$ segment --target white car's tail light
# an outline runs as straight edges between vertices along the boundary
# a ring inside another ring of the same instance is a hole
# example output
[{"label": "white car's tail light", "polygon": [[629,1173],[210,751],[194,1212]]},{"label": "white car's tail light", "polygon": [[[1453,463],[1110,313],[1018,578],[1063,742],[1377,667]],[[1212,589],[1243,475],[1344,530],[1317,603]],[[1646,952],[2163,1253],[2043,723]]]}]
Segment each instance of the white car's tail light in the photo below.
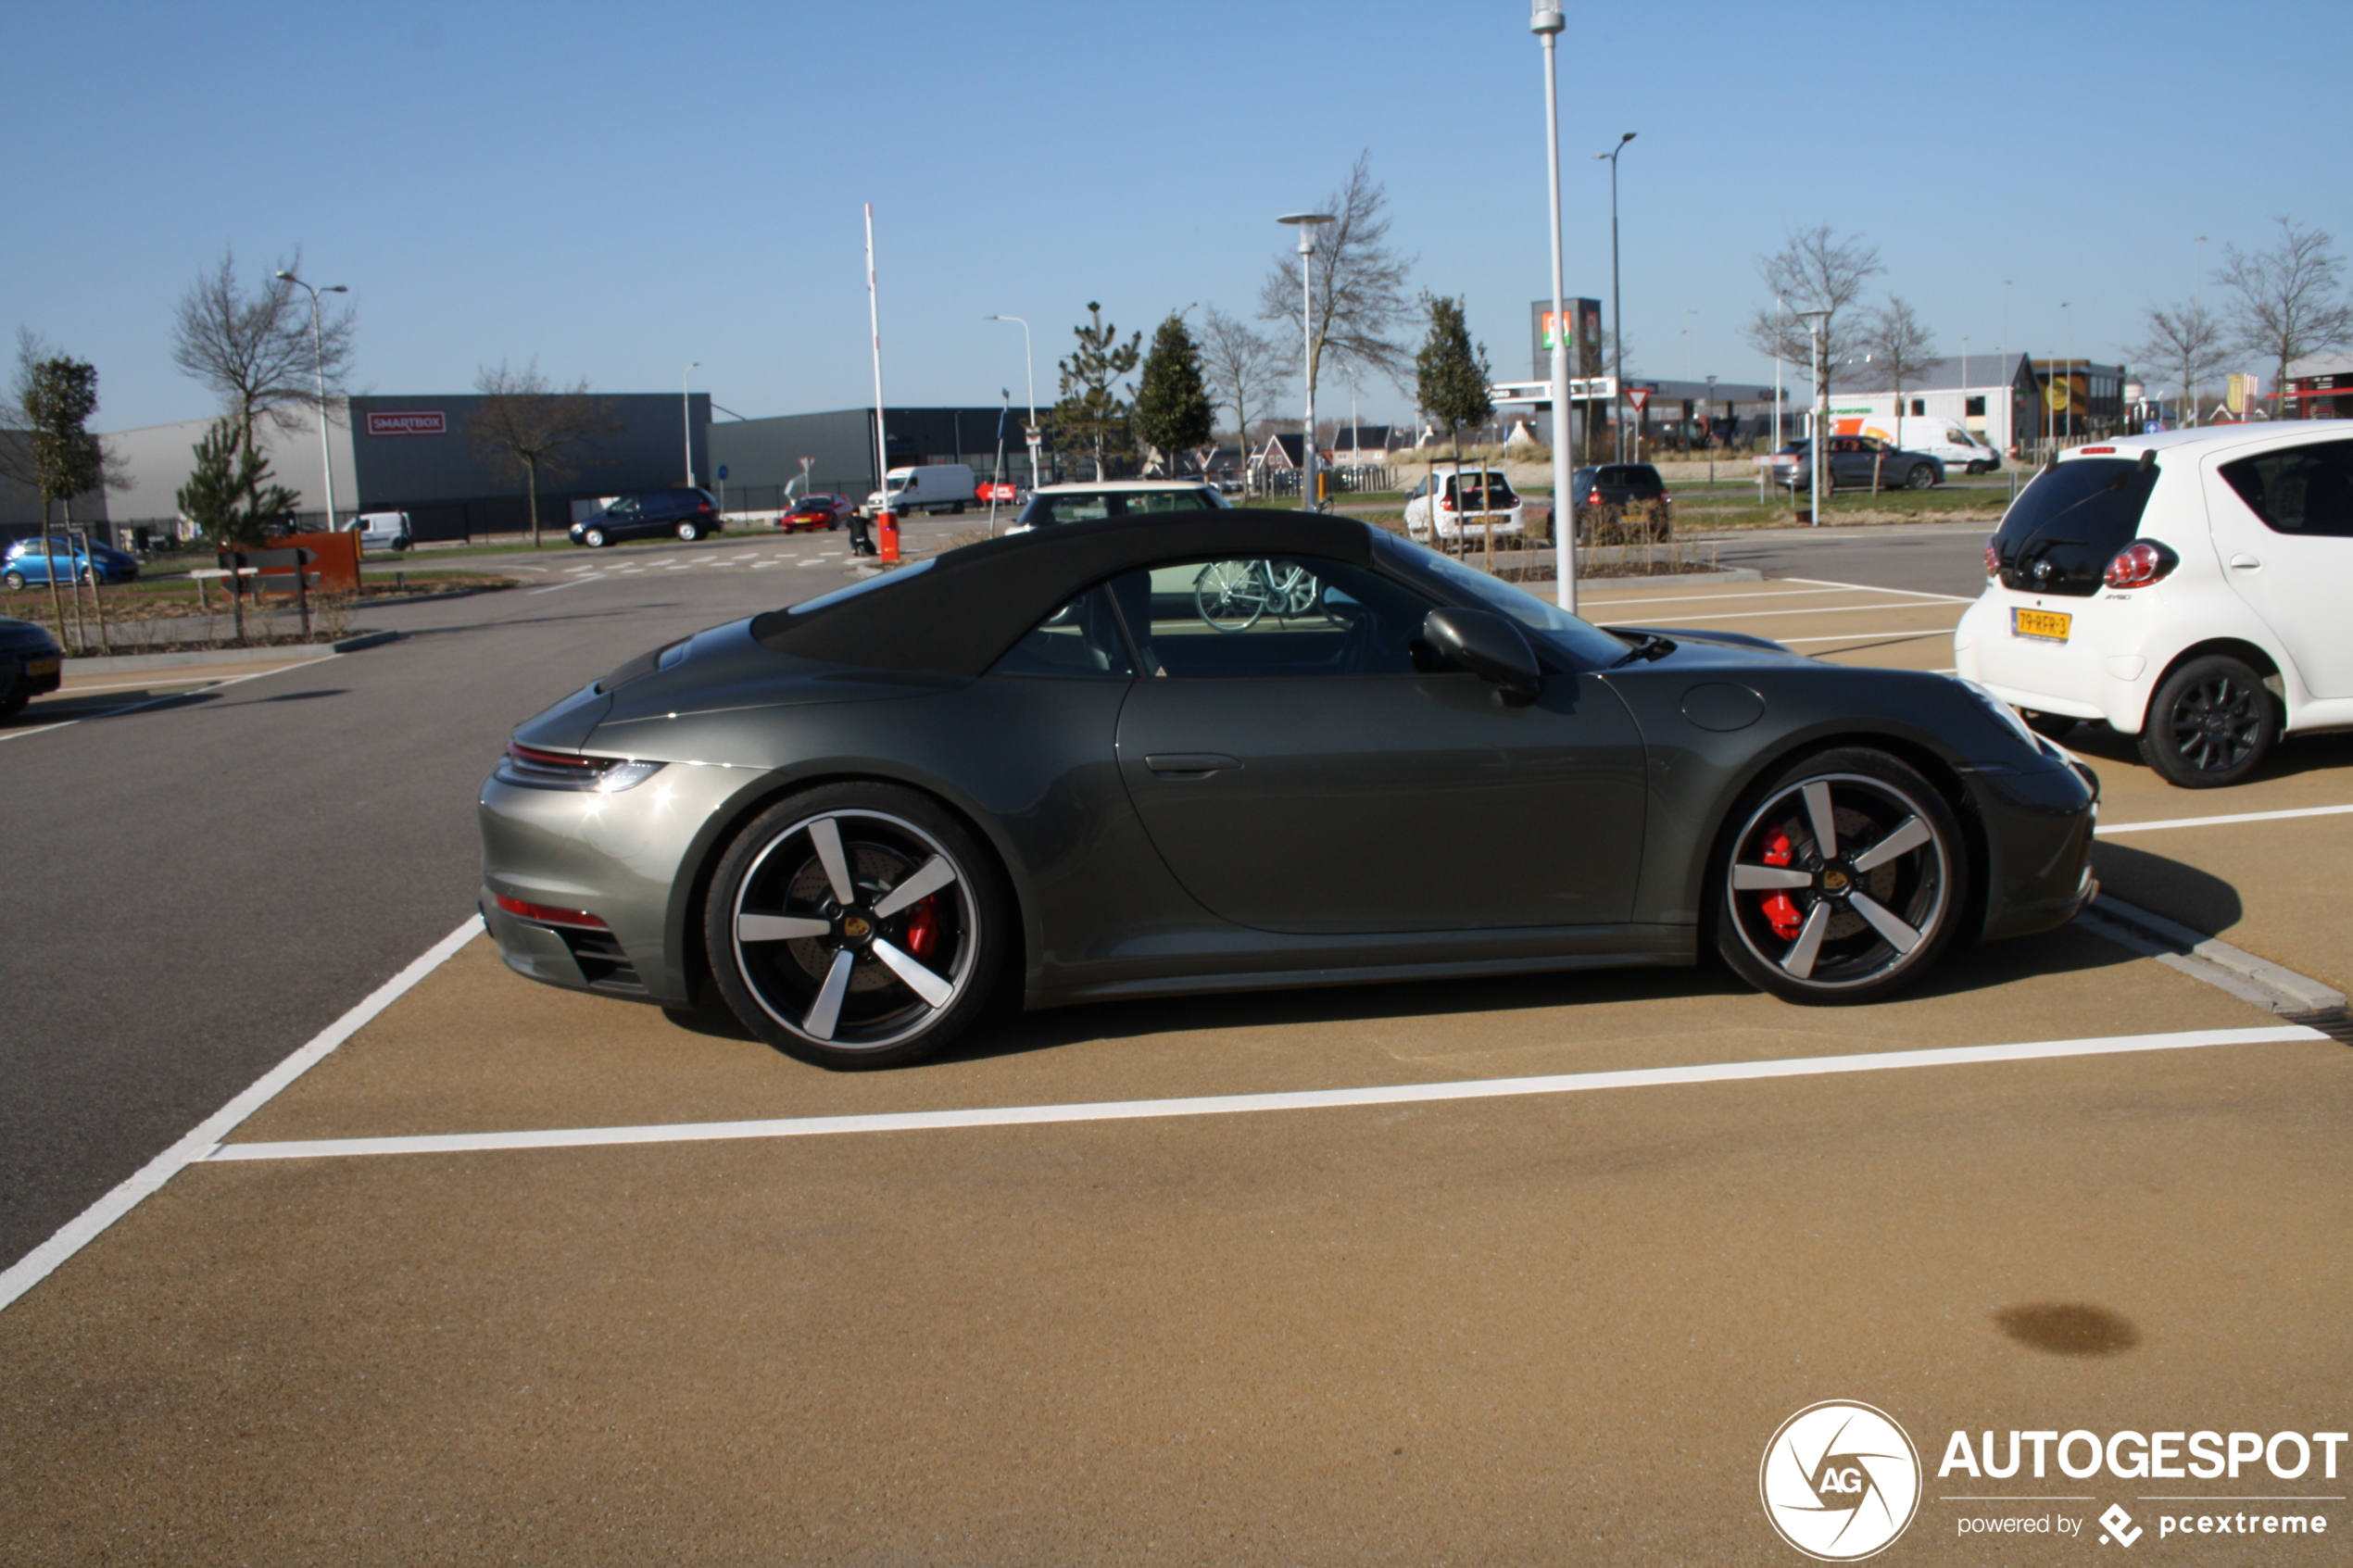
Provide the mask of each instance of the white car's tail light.
[{"label": "white car's tail light", "polygon": [[2179,563],[2179,556],[2160,543],[2141,538],[2125,546],[2109,561],[2103,574],[2103,583],[2111,589],[2128,589],[2145,586],[2162,581]]},{"label": "white car's tail light", "polygon": [[528,787],[611,795],[629,790],[661,770],[663,762],[549,752],[510,742],[495,775],[502,782]]},{"label": "white car's tail light", "polygon": [[1983,563],[1986,575],[1989,579],[1998,578],[2000,570],[2000,563],[1998,548],[1994,536],[1989,535],[1983,552]]}]

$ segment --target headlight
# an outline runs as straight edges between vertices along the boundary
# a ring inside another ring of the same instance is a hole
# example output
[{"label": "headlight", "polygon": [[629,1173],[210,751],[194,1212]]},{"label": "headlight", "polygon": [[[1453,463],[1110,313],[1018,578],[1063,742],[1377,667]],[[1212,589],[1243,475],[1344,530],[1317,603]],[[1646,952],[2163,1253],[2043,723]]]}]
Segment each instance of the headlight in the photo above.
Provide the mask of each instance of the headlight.
[{"label": "headlight", "polygon": [[1966,689],[2007,727],[2028,749],[2040,755],[2057,755],[2056,751],[2029,727],[2017,710],[1988,688],[1975,681],[1956,676],[1951,678]]}]

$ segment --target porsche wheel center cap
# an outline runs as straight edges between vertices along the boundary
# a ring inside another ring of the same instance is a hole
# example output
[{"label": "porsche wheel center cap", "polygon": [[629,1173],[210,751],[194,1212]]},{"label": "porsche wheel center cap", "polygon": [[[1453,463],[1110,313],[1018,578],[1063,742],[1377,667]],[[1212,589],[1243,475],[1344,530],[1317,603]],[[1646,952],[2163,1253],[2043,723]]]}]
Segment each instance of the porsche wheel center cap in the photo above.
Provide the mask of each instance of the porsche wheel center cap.
[{"label": "porsche wheel center cap", "polygon": [[844,916],[841,924],[842,935],[850,941],[863,942],[873,935],[872,922],[862,915],[853,913]]},{"label": "porsche wheel center cap", "polygon": [[1835,896],[1843,896],[1850,890],[1851,878],[1844,870],[1835,867],[1825,868],[1821,874],[1821,885],[1824,892]]}]

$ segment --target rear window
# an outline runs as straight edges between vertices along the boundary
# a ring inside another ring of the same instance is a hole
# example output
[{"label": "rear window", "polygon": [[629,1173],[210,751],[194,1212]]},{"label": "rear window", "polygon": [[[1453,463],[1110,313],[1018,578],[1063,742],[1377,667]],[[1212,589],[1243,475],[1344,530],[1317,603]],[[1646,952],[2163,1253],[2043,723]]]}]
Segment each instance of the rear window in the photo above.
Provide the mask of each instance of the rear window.
[{"label": "rear window", "polygon": [[2271,452],[2223,465],[2220,471],[2249,508],[2274,533],[2334,537],[2353,537],[2353,442],[2339,441]]},{"label": "rear window", "polygon": [[2061,462],[2033,479],[2008,509],[1994,540],[2002,583],[2013,589],[2088,597],[2099,590],[2107,565],[2118,552],[2135,538],[2158,470],[2135,459],[2101,458]]}]

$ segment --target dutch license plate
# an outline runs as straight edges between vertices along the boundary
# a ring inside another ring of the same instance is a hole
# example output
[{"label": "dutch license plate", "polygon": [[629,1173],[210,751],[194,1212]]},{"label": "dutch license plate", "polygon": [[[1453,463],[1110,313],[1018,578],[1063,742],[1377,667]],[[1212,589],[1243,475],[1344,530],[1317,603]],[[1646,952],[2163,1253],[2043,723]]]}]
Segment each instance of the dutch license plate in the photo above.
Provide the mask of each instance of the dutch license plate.
[{"label": "dutch license plate", "polygon": [[53,658],[47,658],[26,661],[25,671],[31,675],[46,675],[57,673],[59,668],[59,659]]},{"label": "dutch license plate", "polygon": [[2068,613],[2020,608],[2013,608],[2013,633],[2020,637],[2064,643],[2068,640],[2071,625],[2071,615]]}]

